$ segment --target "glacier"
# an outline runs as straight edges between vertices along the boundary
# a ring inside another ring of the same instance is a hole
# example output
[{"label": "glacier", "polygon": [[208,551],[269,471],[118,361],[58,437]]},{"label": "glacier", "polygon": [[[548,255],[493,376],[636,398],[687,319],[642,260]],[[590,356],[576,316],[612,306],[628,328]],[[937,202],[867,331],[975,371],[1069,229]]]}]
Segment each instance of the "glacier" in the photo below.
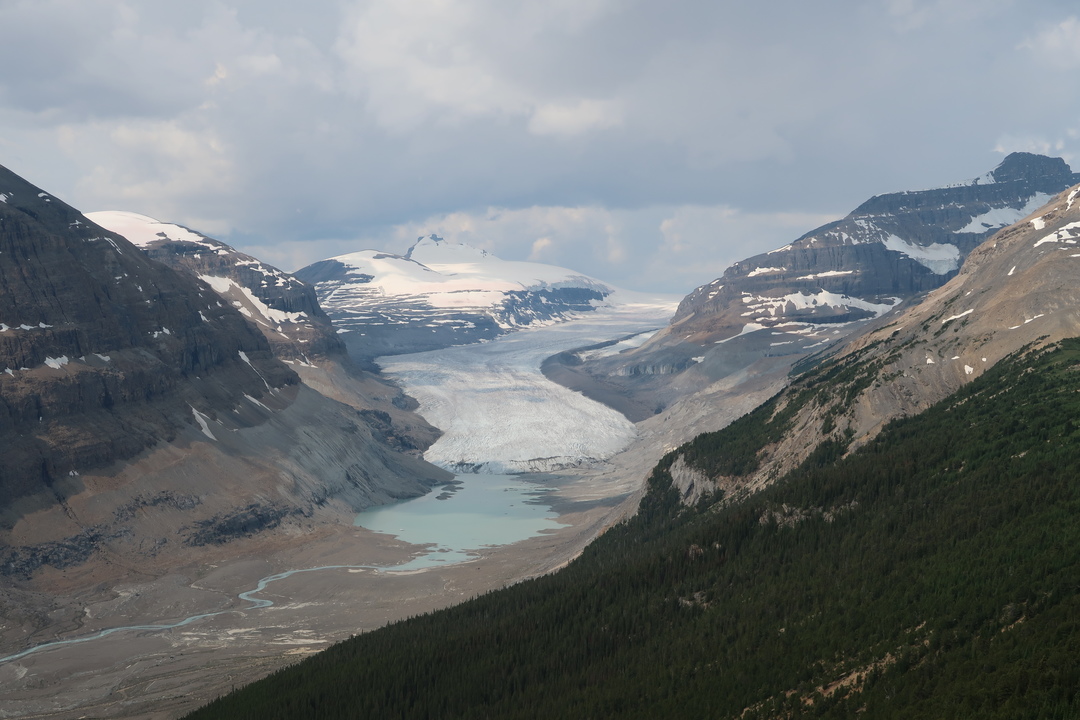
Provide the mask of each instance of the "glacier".
[{"label": "glacier", "polygon": [[636,436],[636,427],[620,413],[545,378],[539,369],[544,359],[557,353],[664,327],[677,306],[678,298],[618,291],[610,302],[589,315],[546,327],[528,328],[485,342],[418,353],[378,358],[381,369],[419,403],[418,413],[444,433],[424,454],[425,460],[458,473],[502,474],[553,471],[601,462],[625,448]]}]

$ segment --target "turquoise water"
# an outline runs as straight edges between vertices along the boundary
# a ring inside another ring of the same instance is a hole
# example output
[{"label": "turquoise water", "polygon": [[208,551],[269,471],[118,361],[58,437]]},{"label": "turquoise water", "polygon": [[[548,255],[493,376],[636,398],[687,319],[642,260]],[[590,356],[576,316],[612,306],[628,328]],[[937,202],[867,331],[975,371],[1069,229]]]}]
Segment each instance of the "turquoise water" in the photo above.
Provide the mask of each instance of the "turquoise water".
[{"label": "turquoise water", "polygon": [[[357,514],[354,524],[378,532],[392,534],[409,543],[430,546],[427,552],[404,564],[393,566],[358,565],[335,565],[289,570],[262,578],[253,590],[240,593],[238,597],[251,604],[242,611],[270,608],[274,602],[256,596],[272,583],[302,573],[355,569],[368,569],[383,572],[406,571],[455,563],[473,559],[481,548],[513,543],[559,527],[557,516],[545,501],[549,489],[512,475],[458,475],[459,485],[436,489],[422,497]],[[239,611],[224,610],[194,615],[171,623],[124,626],[105,629],[86,636],[44,643],[7,656],[0,656],[0,663],[17,660],[43,650],[100,639],[116,633],[133,631],[160,632],[186,626],[198,621]]]},{"label": "turquoise water", "polygon": [[417,569],[471,560],[482,548],[513,543],[560,527],[556,514],[545,501],[550,489],[513,475],[477,475],[457,475],[457,491],[449,492],[453,487],[437,488],[427,495],[395,504],[371,509],[357,515],[354,524],[376,532],[391,534],[409,543],[432,546],[427,553],[393,570]]}]

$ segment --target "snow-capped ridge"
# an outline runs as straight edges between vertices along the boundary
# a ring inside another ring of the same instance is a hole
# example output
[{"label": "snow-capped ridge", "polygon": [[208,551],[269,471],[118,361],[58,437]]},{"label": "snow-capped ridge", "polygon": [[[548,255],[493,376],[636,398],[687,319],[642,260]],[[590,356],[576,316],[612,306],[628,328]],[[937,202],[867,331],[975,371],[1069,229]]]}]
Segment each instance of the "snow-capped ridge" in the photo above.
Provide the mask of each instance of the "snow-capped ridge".
[{"label": "snow-capped ridge", "polygon": [[270,342],[279,357],[295,359],[308,354],[343,354],[344,348],[318,304],[314,291],[292,275],[239,251],[222,242],[180,225],[160,221],[142,214],[124,211],[100,211],[86,214],[87,218],[104,228],[125,237],[150,257],[199,278],[259,329]]},{"label": "snow-capped ridge", "polygon": [[149,216],[127,211],[98,211],[85,214],[87,218],[104,228],[122,235],[133,244],[143,249],[155,243],[166,241],[191,243],[205,247],[210,251],[224,254],[228,253],[227,246],[206,236],[180,225],[162,222]]},{"label": "snow-capped ridge", "polygon": [[419,238],[404,256],[377,250],[364,250],[336,256],[299,270],[295,275],[315,286],[321,302],[343,333],[352,353],[369,357],[418,351],[485,340],[516,329],[556,323],[589,311],[626,291],[567,268],[527,261],[505,260],[479,248],[433,235]]}]

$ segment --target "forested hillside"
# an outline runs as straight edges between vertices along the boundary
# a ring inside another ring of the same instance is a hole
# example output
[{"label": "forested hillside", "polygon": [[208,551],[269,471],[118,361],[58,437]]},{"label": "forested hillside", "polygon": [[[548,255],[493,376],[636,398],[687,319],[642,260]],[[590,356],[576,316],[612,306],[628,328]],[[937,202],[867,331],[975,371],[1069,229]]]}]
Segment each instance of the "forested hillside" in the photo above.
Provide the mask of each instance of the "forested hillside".
[{"label": "forested hillside", "polygon": [[[937,718],[1065,718],[1080,715],[1080,340],[1069,339],[1056,347],[1006,359],[924,414],[895,422],[870,443],[843,460],[827,444],[777,484],[747,499],[725,503],[716,493],[692,508],[682,507],[667,470],[681,451],[697,466],[738,473],[784,424],[769,405],[665,458],[652,473],[645,501],[636,517],[606,533],[565,570],[352,639],[208,706],[192,718],[757,718],[790,717]],[[828,367],[817,371],[821,383],[831,382]]]}]

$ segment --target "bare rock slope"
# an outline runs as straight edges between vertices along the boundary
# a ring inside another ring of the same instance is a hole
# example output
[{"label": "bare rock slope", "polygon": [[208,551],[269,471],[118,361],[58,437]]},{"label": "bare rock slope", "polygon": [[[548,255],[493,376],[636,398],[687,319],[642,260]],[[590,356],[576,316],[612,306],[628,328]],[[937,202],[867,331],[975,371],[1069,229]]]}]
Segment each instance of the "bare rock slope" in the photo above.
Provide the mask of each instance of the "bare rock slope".
[{"label": "bare rock slope", "polygon": [[356,408],[378,438],[396,450],[418,454],[438,438],[440,432],[413,411],[415,403],[384,377],[353,362],[333,323],[320,306],[314,288],[290,274],[197,231],[135,213],[117,211],[87,213],[89,219],[131,241],[153,259],[206,283],[223,301],[235,308],[269,343],[274,355],[298,374],[302,382],[322,394]]},{"label": "bare rock slope", "polygon": [[0,473],[0,575],[28,580],[59,569],[107,564],[137,566],[152,558],[189,559],[194,548],[215,547],[268,530],[288,530],[345,517],[353,510],[401,496],[419,495],[448,476],[443,471],[387,448],[358,410],[328,399],[300,383],[295,373],[273,356],[269,342],[205,284],[153,261],[122,237],[97,226],[74,209],[0,167]]},{"label": "bare rock slope", "polygon": [[967,255],[993,233],[1031,213],[1061,191],[1080,180],[1062,159],[1015,152],[990,173],[967,183],[937,189],[893,193],[871,198],[844,218],[821,227],[776,250],[735,263],[722,277],[695,290],[684,299],[669,326],[636,350],[585,364],[581,370],[612,392],[620,391],[659,411],[719,381],[746,373],[755,377],[767,372],[783,372],[799,359],[834,344],[887,313],[954,277]]},{"label": "bare rock slope", "polygon": [[773,418],[787,416],[784,432],[760,451],[753,472],[741,478],[701,478],[697,480],[730,490],[756,490],[801,463],[814,451],[830,443],[834,451],[843,452],[869,442],[889,420],[920,412],[960,388],[1007,355],[1080,335],[1080,184],[1064,192],[1020,222],[997,233],[970,253],[958,274],[919,303],[856,338],[786,389],[776,403]]}]

